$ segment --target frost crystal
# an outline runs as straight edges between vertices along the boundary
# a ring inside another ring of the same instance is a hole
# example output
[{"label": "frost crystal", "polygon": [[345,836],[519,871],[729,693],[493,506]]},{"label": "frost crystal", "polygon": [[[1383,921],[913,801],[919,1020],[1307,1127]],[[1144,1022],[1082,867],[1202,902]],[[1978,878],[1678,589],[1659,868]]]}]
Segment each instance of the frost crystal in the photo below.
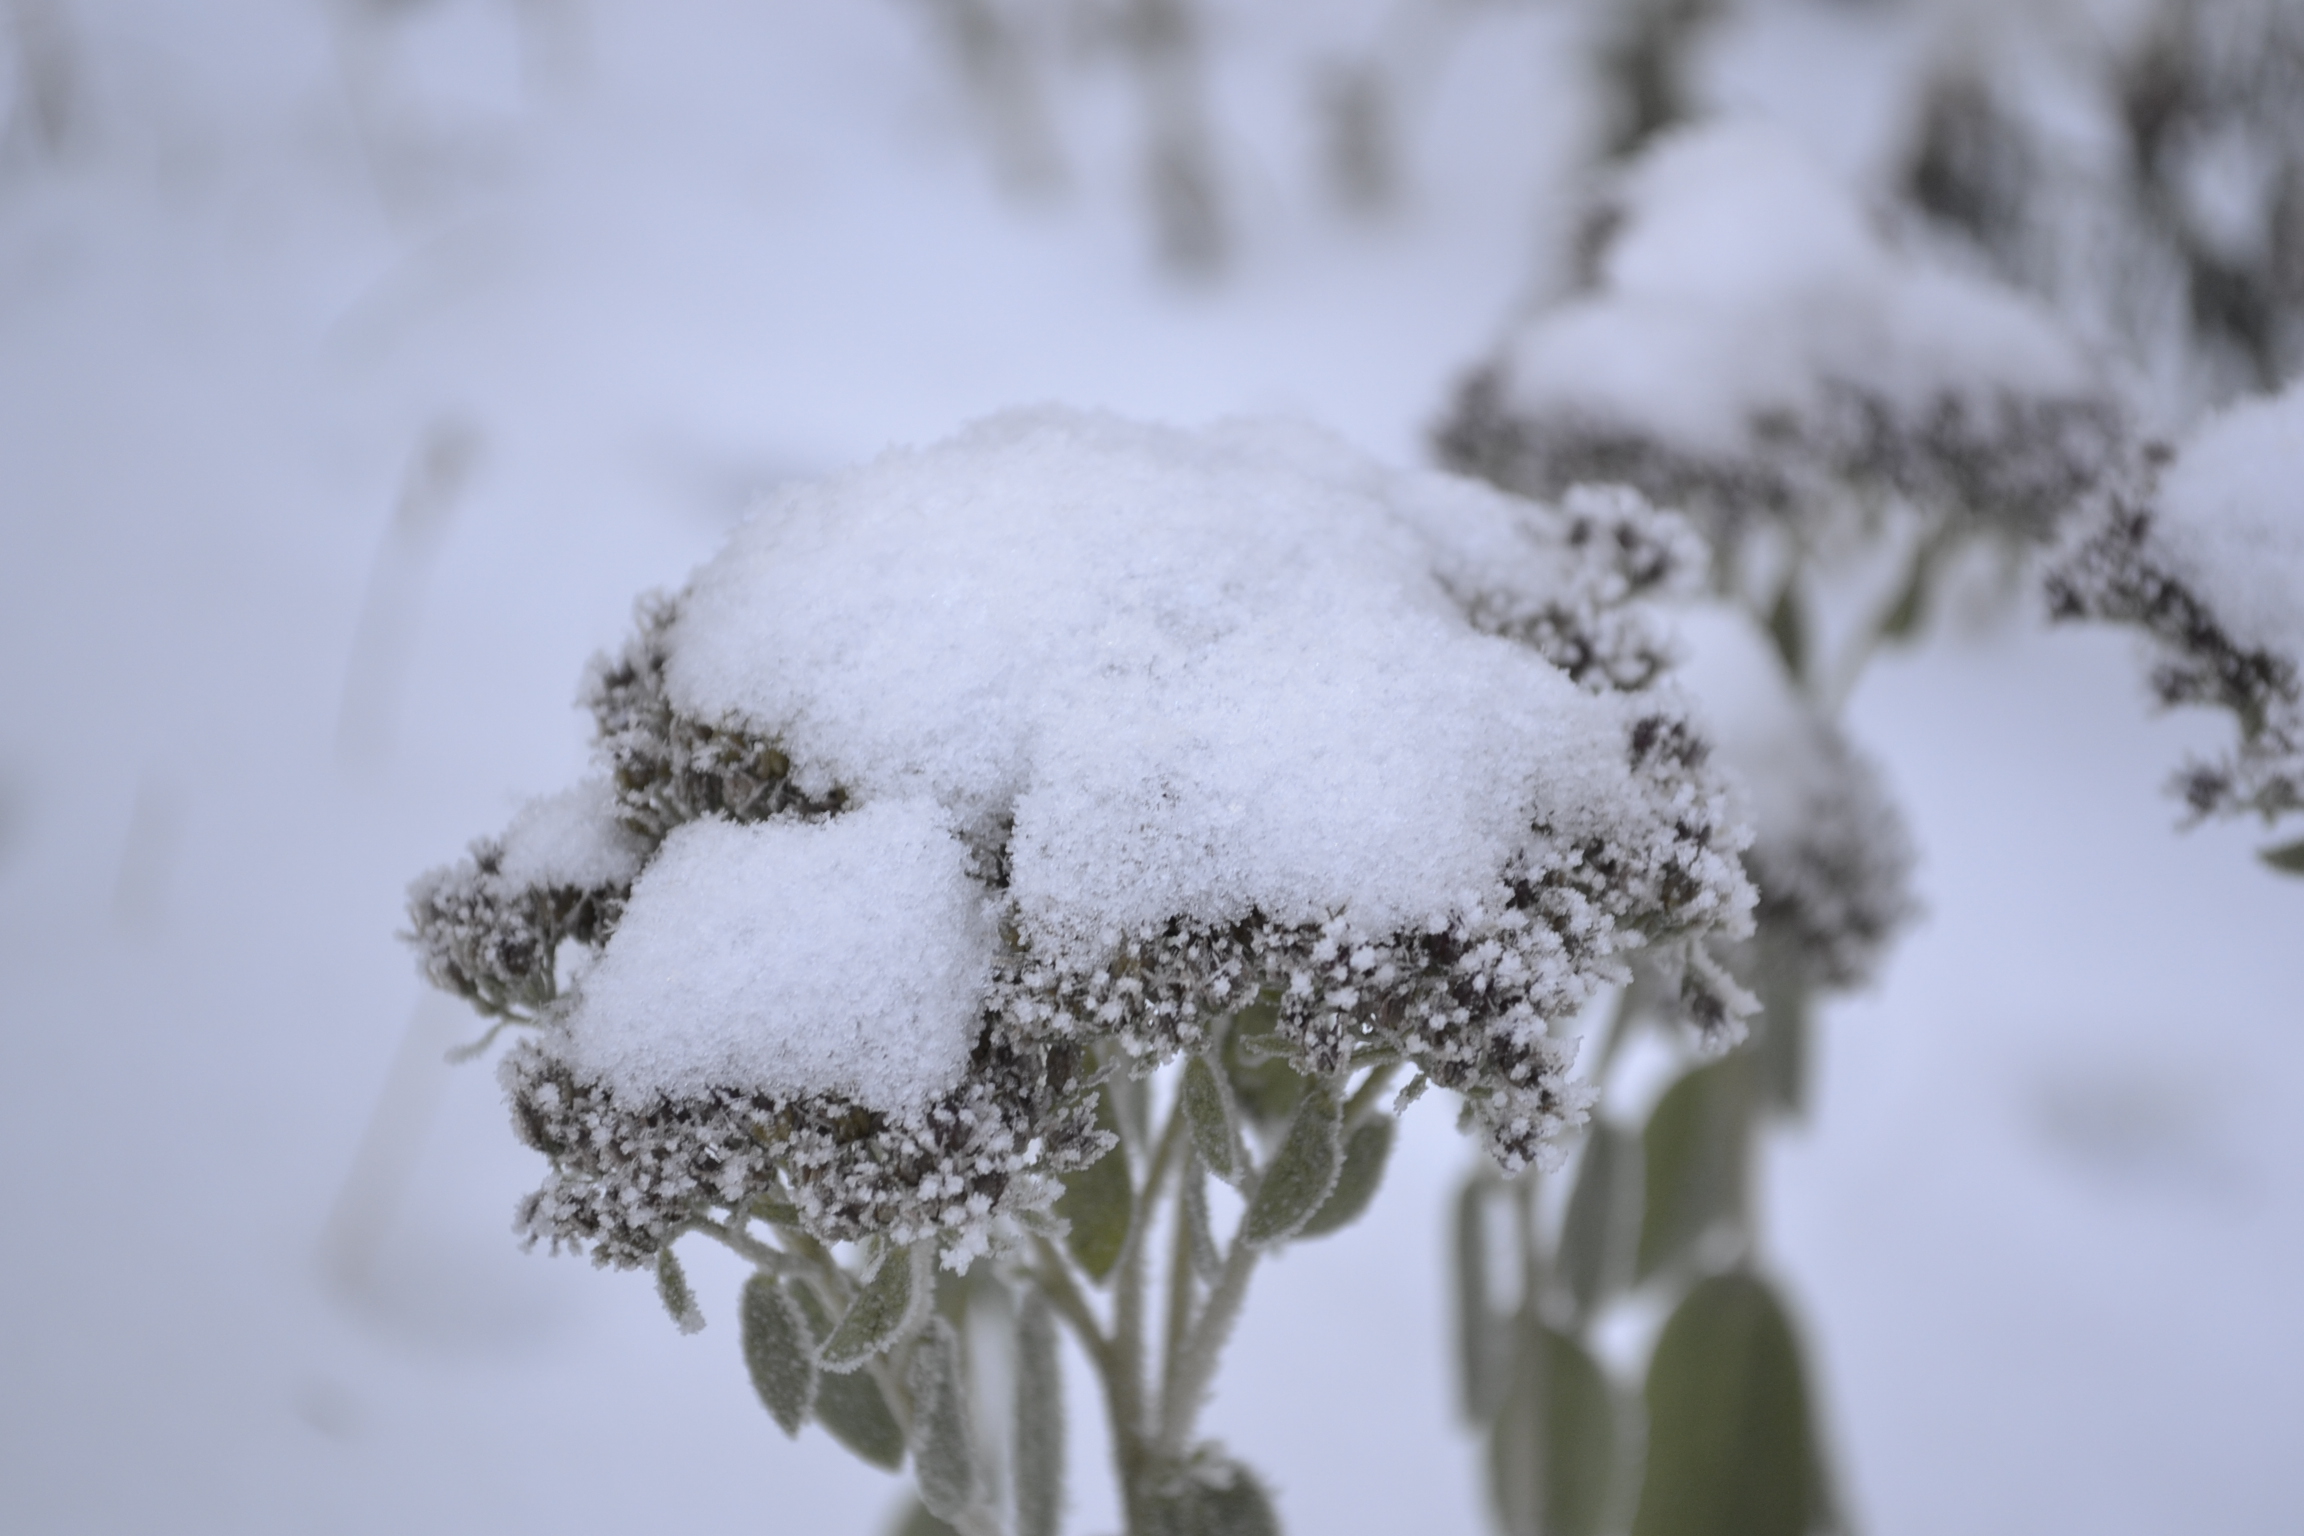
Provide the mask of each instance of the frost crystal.
[{"label": "frost crystal", "polygon": [[2304,386],[2232,408],[2202,425],[2164,469],[2149,494],[2116,496],[2051,571],[2047,586],[2054,616],[2123,622],[2146,630],[2156,645],[2151,684],[2163,705],[2208,704],[2231,710],[2241,726],[2237,749],[2217,760],[2187,764],[2176,780],[2175,791],[2200,815],[2254,811],[2269,817],[2304,807],[2304,609],[2304,514],[2295,492],[2304,479]]},{"label": "frost crystal", "polygon": [[1530,319],[1464,387],[1438,446],[1450,464],[1530,495],[1550,496],[1579,481],[1623,482],[1695,516],[1718,554],[1731,559],[1757,522],[1774,521],[1814,544],[1864,503],[1850,491],[1883,494],[2020,537],[2037,538],[2097,480],[2121,443],[2121,414],[2047,314],[2013,292],[1890,244],[1856,201],[1791,141],[1764,127],[1729,123],[1669,135],[1630,169],[1600,221],[1596,266],[1585,291]]},{"label": "frost crystal", "polygon": [[[1548,1027],[1623,975],[1632,950],[1684,955],[1715,1020],[1732,1024],[1737,995],[1700,957],[1705,939],[1747,932],[1752,898],[1723,784],[1677,698],[1657,684],[1667,647],[1636,598],[1684,585],[1701,554],[1685,527],[1626,492],[1580,492],[1556,510],[1446,477],[1381,470],[1309,430],[1260,423],[1187,434],[1061,411],[995,417],[952,440],[779,495],[675,598],[649,601],[624,655],[595,664],[586,692],[612,791],[525,814],[511,838],[417,884],[415,936],[435,981],[539,1029],[504,1065],[521,1132],[554,1166],[522,1218],[531,1235],[634,1264],[704,1210],[770,1201],[830,1240],[879,1234],[979,1251],[995,1222],[1051,1201],[1060,1175],[1102,1153],[1089,1089],[1112,1065],[1147,1072],[1245,1009],[1269,1018],[1273,1047],[1313,1074],[1402,1059],[1465,1097],[1496,1158],[1517,1168],[1578,1118],[1585,1097]],[[551,827],[556,859],[512,857],[527,826]],[[570,938],[589,952],[562,972],[552,958]]]}]

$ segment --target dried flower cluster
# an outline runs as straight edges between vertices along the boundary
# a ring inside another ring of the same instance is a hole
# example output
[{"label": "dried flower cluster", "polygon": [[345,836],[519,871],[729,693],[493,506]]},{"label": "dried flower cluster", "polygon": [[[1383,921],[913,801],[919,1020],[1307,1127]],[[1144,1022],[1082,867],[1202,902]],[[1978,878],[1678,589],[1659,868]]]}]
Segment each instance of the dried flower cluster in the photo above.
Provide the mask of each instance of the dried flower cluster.
[{"label": "dried flower cluster", "polygon": [[1779,769],[1797,785],[1794,813],[1780,819],[1763,816],[1745,861],[1760,894],[1755,915],[1759,933],[1795,954],[1807,981],[1827,988],[1853,988],[1868,982],[1892,940],[1917,911],[1910,885],[1915,856],[1908,829],[1876,769],[1835,725],[1813,717],[1801,734],[1799,766]]},{"label": "dried flower cluster", "polygon": [[[1182,1051],[1206,1047],[1218,1022],[1256,1004],[1276,1014],[1271,1045],[1300,1071],[1333,1080],[1354,1067],[1399,1060],[1462,1095],[1492,1154],[1509,1169],[1550,1156],[1549,1141],[1579,1121],[1586,1097],[1551,1031],[1645,947],[1683,971],[1690,1012],[1730,1031],[1747,1001],[1705,954],[1706,941],[1748,932],[1752,898],[1719,771],[1675,698],[1656,686],[1668,649],[1638,599],[1685,583],[1702,550],[1677,521],[1626,492],[1577,494],[1563,508],[1432,480],[1407,525],[1459,624],[1543,656],[1602,757],[1536,771],[1532,820],[1493,850],[1486,887],[1404,927],[1371,926],[1338,909],[1323,920],[1277,920],[1259,906],[1115,926],[1089,951],[1042,928],[1016,889],[1017,813],[953,818],[996,935],[959,1081],[922,1103],[872,1107],[843,1095],[732,1083],[701,1094],[635,1092],[581,1066],[571,1030],[580,1026],[587,977],[673,831],[696,821],[841,827],[871,795],[798,765],[810,744],[739,715],[682,705],[675,665],[696,593],[644,602],[637,634],[620,656],[594,664],[586,694],[607,787],[584,818],[572,812],[555,857],[488,841],[412,893],[413,935],[429,977],[485,1011],[539,1027],[504,1061],[504,1079],[522,1137],[552,1161],[546,1184],[523,1207],[522,1229],[538,1239],[632,1266],[712,1209],[787,1211],[817,1237],[935,1240],[957,1261],[984,1250],[1059,1194],[1063,1174],[1095,1161],[1111,1138],[1096,1126],[1093,1088],[1112,1069],[1148,1072]],[[1060,417],[1024,433],[1034,451],[1120,430]],[[1458,539],[1447,523],[1461,503],[1492,519],[1485,533]],[[1544,771],[1606,788],[1562,795],[1542,789]]]},{"label": "dried flower cluster", "polygon": [[1579,483],[1604,482],[1636,487],[1659,504],[1686,511],[1715,550],[1737,550],[1763,523],[1783,526],[1804,543],[1824,543],[1851,508],[1894,496],[1957,522],[1961,530],[2038,543],[2049,536],[2061,514],[2087,496],[2119,453],[2124,434],[2123,415],[2107,397],[2040,398],[2004,390],[1944,391],[1914,407],[1852,380],[1825,380],[1810,410],[1759,417],[1743,452],[1710,453],[1681,446],[1664,436],[1584,411],[1526,412],[1512,405],[1504,373],[1492,365],[1468,376],[1435,440],[1442,459],[1453,468],[1532,497],[1549,497]]},{"label": "dried flower cluster", "polygon": [[2125,414],[2057,324],[2017,293],[1895,242],[1864,206],[1796,144],[1760,126],[1723,122],[1668,133],[1626,170],[1595,216],[1582,286],[1523,322],[1464,383],[1435,440],[1443,463],[1529,496],[1550,497],[1579,482],[1622,483],[1689,515],[1728,570],[1757,529],[1777,527],[1807,550],[1832,549],[1862,517],[1897,502],[1955,534],[1977,532],[2036,542],[2120,460]]},{"label": "dried flower cluster", "polygon": [[2142,629],[2155,643],[2150,685],[2162,705],[2211,705],[2230,711],[2241,727],[2237,747],[2217,759],[2190,761],[2171,786],[2197,816],[2253,812],[2269,817],[2304,808],[2304,680],[2296,655],[2236,637],[2214,594],[2204,589],[2165,545],[2154,509],[2125,496],[2113,502],[2087,533],[2073,544],[2047,579],[2052,616],[2122,623]]}]

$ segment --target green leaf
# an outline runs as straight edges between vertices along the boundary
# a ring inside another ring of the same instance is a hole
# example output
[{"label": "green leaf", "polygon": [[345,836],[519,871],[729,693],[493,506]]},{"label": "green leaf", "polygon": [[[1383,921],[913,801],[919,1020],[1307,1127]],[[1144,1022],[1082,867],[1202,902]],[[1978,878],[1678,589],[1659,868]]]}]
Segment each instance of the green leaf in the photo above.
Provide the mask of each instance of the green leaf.
[{"label": "green leaf", "polygon": [[1591,1123],[1562,1227],[1558,1253],[1558,1271],[1566,1283],[1580,1317],[1589,1318],[1629,1282],[1634,1243],[1640,1224],[1642,1146],[1628,1130],[1597,1115]]},{"label": "green leaf", "polygon": [[1805,676],[1807,644],[1805,613],[1799,596],[1798,583],[1796,579],[1786,582],[1767,620],[1767,631],[1791,678],[1797,681]]},{"label": "green leaf", "polygon": [[1648,1454],[1632,1536],[1806,1536],[1820,1515],[1818,1470],[1803,1372],[1789,1320],[1767,1286],[1748,1274],[1714,1276],[1693,1289],[1667,1323],[1657,1343],[1647,1376]]},{"label": "green leaf", "polygon": [[1207,1202],[1205,1173],[1199,1166],[1196,1154],[1188,1158],[1182,1179],[1182,1215],[1186,1225],[1187,1244],[1191,1265],[1203,1280],[1213,1283],[1221,1271],[1224,1261],[1214,1236]]},{"label": "green leaf", "polygon": [[1259,1181],[1242,1220],[1241,1237],[1255,1246],[1281,1241],[1296,1233],[1330,1195],[1337,1183],[1342,1161],[1340,1108],[1324,1086],[1307,1085],[1286,1136]]},{"label": "green leaf", "polygon": [[[1125,1148],[1117,1144],[1095,1162],[1064,1176],[1065,1191],[1054,1207],[1056,1214],[1068,1223],[1066,1246],[1075,1260],[1095,1282],[1108,1278],[1121,1253],[1132,1225],[1134,1194]],[[1099,1099],[1099,1125],[1118,1136],[1118,1122],[1111,1095],[1111,1085],[1107,1084]]]},{"label": "green leaf", "polygon": [[893,1346],[916,1324],[930,1297],[931,1288],[920,1273],[930,1246],[924,1243],[885,1253],[873,1278],[860,1290],[818,1354],[822,1369],[836,1373],[851,1371]]},{"label": "green leaf", "polygon": [[777,1281],[767,1273],[756,1273],[746,1282],[741,1299],[741,1336],[744,1356],[756,1393],[786,1435],[796,1437],[809,1418],[817,1394],[818,1374],[813,1352],[814,1339],[802,1314]]},{"label": "green leaf", "polygon": [[667,1242],[658,1249],[655,1268],[657,1291],[663,1306],[683,1334],[693,1334],[704,1329],[705,1320],[671,1245]]},{"label": "green leaf", "polygon": [[2304,875],[2304,838],[2293,842],[2260,850],[2259,857],[2274,870],[2293,875]]},{"label": "green leaf", "polygon": [[1498,1412],[1490,1437],[1491,1488],[1501,1528],[1514,1536],[1598,1536],[1612,1512],[1621,1470],[1619,1407],[1602,1371],[1581,1345],[1564,1334],[1539,1326],[1520,1327],[1513,1384]]},{"label": "green leaf", "polygon": [[1270,1129],[1288,1122],[1307,1083],[1283,1058],[1277,1037],[1278,1003],[1262,1001],[1237,1013],[1224,1042],[1224,1065],[1236,1108],[1260,1128]]},{"label": "green leaf", "polygon": [[1013,1461],[1016,1536],[1058,1536],[1062,1515],[1065,1453],[1062,1381],[1054,1319],[1046,1298],[1037,1288],[1026,1288],[1017,1316],[1015,1379],[1016,1401]]},{"label": "green leaf", "polygon": [[979,1501],[980,1483],[958,1335],[946,1319],[932,1318],[914,1350],[908,1378],[913,1401],[911,1445],[915,1483],[923,1505],[945,1521],[961,1522]]},{"label": "green leaf", "polygon": [[1137,1525],[1143,1536],[1279,1536],[1280,1527],[1269,1497],[1253,1473],[1235,1463],[1194,1467],[1144,1502]]},{"label": "green leaf", "polygon": [[1377,1113],[1360,1122],[1346,1138],[1341,1166],[1332,1192],[1300,1230],[1299,1239],[1325,1235],[1352,1223],[1366,1211],[1381,1183],[1397,1127],[1391,1117]]},{"label": "green leaf", "polygon": [[[843,1446],[871,1465],[892,1471],[901,1466],[905,1453],[905,1436],[874,1373],[861,1369],[846,1374],[818,1374],[814,1412],[815,1420]],[[806,1321],[813,1339],[820,1340],[829,1335],[834,1320],[811,1288],[797,1281],[788,1283],[787,1292]]]},{"label": "green leaf", "polygon": [[1228,1183],[1236,1182],[1241,1173],[1237,1125],[1230,1094],[1207,1058],[1195,1055],[1186,1063],[1181,1088],[1182,1106],[1195,1149],[1208,1172]]},{"label": "green leaf", "polygon": [[1643,1133],[1644,1203],[1635,1274],[1641,1281],[1661,1269],[1683,1262],[1715,1227],[1740,1214],[1748,1129],[1746,1105],[1749,1089],[1746,1057],[1733,1056],[1690,1070],[1669,1089],[1652,1112]]},{"label": "green leaf", "polygon": [[1456,1201],[1454,1235],[1461,1404],[1467,1419],[1482,1424],[1494,1417],[1510,1379],[1508,1364],[1498,1346],[1504,1335],[1489,1289],[1489,1183],[1480,1173],[1468,1178]]}]

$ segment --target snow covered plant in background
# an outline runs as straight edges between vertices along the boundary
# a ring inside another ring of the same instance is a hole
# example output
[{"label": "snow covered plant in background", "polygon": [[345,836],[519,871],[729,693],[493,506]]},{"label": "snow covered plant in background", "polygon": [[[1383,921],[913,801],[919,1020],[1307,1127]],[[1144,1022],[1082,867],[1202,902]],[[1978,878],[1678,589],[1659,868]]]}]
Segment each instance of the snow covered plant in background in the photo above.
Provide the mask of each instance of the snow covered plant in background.
[{"label": "snow covered plant in background", "polygon": [[2304,363],[2304,37],[2304,12],[2286,0],[2153,0],[2147,4],[2008,7],[1945,30],[1925,90],[1904,192],[1929,218],[1968,239],[2003,275],[2048,298],[2083,331],[2128,358],[2177,420],[2236,392],[2272,389]]},{"label": "snow covered plant in background", "polygon": [[[1910,840],[1878,774],[1836,720],[1839,708],[1880,643],[1914,636],[1953,562],[1982,551],[2009,563],[2046,545],[2075,509],[2107,494],[2128,461],[2125,408],[2053,316],[2017,292],[1904,242],[1801,145],[1771,126],[1717,120],[1658,132],[1601,196],[1581,286],[1517,326],[1466,382],[1436,441],[1443,461],[1536,498],[1586,480],[1616,480],[1689,514],[1711,542],[1713,607],[1691,620],[1692,683],[1717,721],[1723,760],[1751,796],[1756,932],[1718,957],[1760,995],[1751,1048],[1715,1060],[1687,1059],[1658,1099],[1607,1100],[1584,1139],[1568,1190],[1476,1172],[1460,1197],[1458,1246],[1466,1413],[1487,1431],[1497,1523],[1508,1532],[1799,1533],[1841,1526],[1791,1320],[1763,1273],[1753,1191],[1760,1128],[1802,1108],[1809,1015],[1817,999],[1866,983],[1912,911]],[[1639,1409],[1599,1366],[1601,1332],[1646,1307],[1666,1314],[1647,1359]],[[1622,995],[1592,1074],[1606,1088],[1627,1041],[1661,1023],[1678,1035],[1668,991],[1644,977]]]},{"label": "snow covered plant in background", "polygon": [[[2206,421],[2156,473],[2149,490],[2116,499],[2085,528],[2048,577],[2052,611],[2060,618],[2105,620],[2140,627],[2153,643],[2152,688],[2163,705],[2205,704],[2230,710],[2240,727],[2236,748],[2216,760],[2189,763],[2173,786],[2195,816],[2257,814],[2267,822],[2304,808],[2304,517],[2299,517],[2299,487],[2304,487],[2304,390],[2293,387],[2281,395],[2236,405]],[[2277,868],[2304,874],[2304,843],[2290,843],[2265,854]]]},{"label": "snow covered plant in background", "polygon": [[[755,1385],[788,1433],[814,1419],[871,1462],[911,1467],[928,1514],[964,1531],[1053,1532],[1061,1503],[1062,1427],[1051,1327],[1065,1324],[1102,1381],[1130,1532],[1265,1531],[1276,1522],[1255,1478],[1193,1427],[1259,1256],[1351,1221],[1376,1191],[1398,1108],[1433,1084],[1450,1090],[1500,1173],[1549,1164],[1590,1101],[1557,1027],[1639,963],[1697,1028],[1725,1040],[1748,1004],[1712,951],[1751,932],[1742,832],[1718,768],[1663,671],[1665,648],[1642,599],[1684,587],[1704,558],[1682,524],[1627,491],[1578,491],[1547,505],[1445,477],[1380,470],[1306,428],[1235,424],[1196,435],[1051,410],[989,419],[953,440],[774,496],[681,593],[644,603],[638,636],[589,676],[601,777],[537,806],[412,891],[413,933],[431,980],[524,1032],[501,1066],[520,1132],[550,1166],[519,1218],[528,1237],[620,1268],[652,1265],[683,1328],[700,1318],[672,1252],[684,1235],[715,1238],[758,1266],[736,1309]],[[1017,1419],[1004,1433],[972,1420],[978,1363],[992,1349],[1012,1357]],[[1151,1326],[1156,1232],[1169,1248],[1157,1331]]]},{"label": "snow covered plant in background", "polygon": [[1513,331],[1493,359],[1470,375],[1438,439],[1445,462],[1538,497],[1584,481],[1626,482],[1691,515],[1712,543],[1720,590],[1773,616],[1796,671],[1827,660],[1807,654],[1814,596],[1801,583],[1892,548],[1904,553],[1911,575],[1897,588],[1907,628],[1933,567],[1975,534],[2036,543],[2108,469],[2123,437],[2122,410],[2050,314],[2014,292],[1892,241],[1864,205],[1793,138],[1765,125],[1721,121],[1669,132],[1623,172],[1592,218],[1587,282]]}]

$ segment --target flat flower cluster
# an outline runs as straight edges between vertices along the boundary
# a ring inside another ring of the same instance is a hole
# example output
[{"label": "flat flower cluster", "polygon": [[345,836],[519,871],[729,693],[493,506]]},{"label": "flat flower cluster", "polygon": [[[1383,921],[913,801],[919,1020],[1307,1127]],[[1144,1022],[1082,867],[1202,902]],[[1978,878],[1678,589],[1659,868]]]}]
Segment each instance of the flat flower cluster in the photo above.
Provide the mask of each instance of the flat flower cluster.
[{"label": "flat flower cluster", "polygon": [[1804,151],[1766,129],[1727,123],[1671,135],[1631,168],[1596,222],[1592,269],[1582,290],[1534,316],[1464,383],[1436,444],[1450,466],[1535,497],[1553,496],[1576,481],[1618,481],[1689,514],[1722,560],[1733,560],[1758,529],[1774,526],[1808,547],[1832,548],[1854,518],[1893,500],[1961,530],[2036,541],[2097,484],[2123,443],[2123,412],[2044,314],[2013,292],[1893,245]]},{"label": "flat flower cluster", "polygon": [[1555,1030],[1639,950],[1679,970],[1691,1015],[1726,1030],[1745,1003],[1705,949],[1749,930],[1752,897],[1722,775],[1663,675],[1670,649],[1641,598],[1686,586],[1705,556],[1683,525],[1627,492],[1582,492],[1551,508],[1443,477],[1386,472],[1301,429],[1249,425],[1190,435],[1054,411],[999,417],[938,448],[900,454],[773,502],[680,595],[644,602],[636,638],[589,676],[601,779],[539,807],[412,891],[413,935],[430,978],[490,1014],[534,1027],[502,1065],[519,1132],[552,1166],[520,1218],[530,1237],[633,1266],[709,1211],[784,1211],[822,1239],[932,1240],[963,1261],[1039,1215],[1111,1139],[1094,1120],[1096,1083],[1210,1047],[1220,1022],[1253,1007],[1275,1015],[1269,1047],[1318,1078],[1397,1061],[1462,1095],[1492,1154],[1508,1169],[1544,1158],[1586,1103]]},{"label": "flat flower cluster", "polygon": [[2256,813],[2268,819],[2304,807],[2304,633],[2294,619],[2297,592],[2304,591],[2304,523],[2291,500],[2304,468],[2304,395],[2293,389],[2281,396],[2240,405],[2205,423],[2146,487],[2115,496],[2063,554],[2046,582],[2053,616],[2120,623],[2141,629],[2152,641],[2151,688],[2162,705],[2205,705],[2230,711],[2240,728],[2237,744],[2227,753],[2186,763],[2171,786],[2196,816]]},{"label": "flat flower cluster", "polygon": [[1917,912],[1910,885],[1915,858],[1909,831],[1876,770],[1837,727],[1818,719],[1802,744],[1797,813],[1779,827],[1763,821],[1745,860],[1760,893],[1755,915],[1760,932],[1788,944],[1807,979],[1819,986],[1843,990],[1867,983],[1893,939]]}]

